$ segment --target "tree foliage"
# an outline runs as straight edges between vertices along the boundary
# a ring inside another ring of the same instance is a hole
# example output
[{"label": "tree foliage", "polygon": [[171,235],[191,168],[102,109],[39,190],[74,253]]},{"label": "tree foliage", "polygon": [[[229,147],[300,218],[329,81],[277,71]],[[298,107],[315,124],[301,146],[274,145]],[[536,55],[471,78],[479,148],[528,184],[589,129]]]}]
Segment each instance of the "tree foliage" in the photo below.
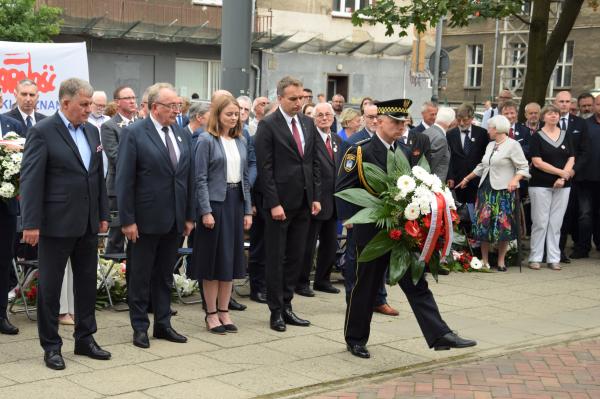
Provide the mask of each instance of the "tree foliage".
[{"label": "tree foliage", "polygon": [[36,8],[35,4],[35,0],[0,0],[0,40],[20,42],[50,42],[52,37],[60,33],[61,15],[62,9],[42,5]]}]

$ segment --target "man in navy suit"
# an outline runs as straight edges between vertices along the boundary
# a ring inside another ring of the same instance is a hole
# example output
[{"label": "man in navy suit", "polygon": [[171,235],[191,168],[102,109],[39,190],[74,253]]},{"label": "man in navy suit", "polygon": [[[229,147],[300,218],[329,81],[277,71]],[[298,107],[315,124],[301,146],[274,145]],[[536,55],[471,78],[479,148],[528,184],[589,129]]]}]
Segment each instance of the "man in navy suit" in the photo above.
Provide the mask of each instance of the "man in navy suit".
[{"label": "man in navy suit", "polygon": [[6,115],[18,121],[22,124],[22,131],[26,133],[32,127],[37,123],[46,117],[46,116],[35,111],[39,96],[37,84],[33,81],[29,79],[23,79],[17,83],[15,90],[15,98],[18,106],[6,113]]},{"label": "man in navy suit", "polygon": [[171,324],[170,295],[173,269],[181,235],[188,235],[192,229],[194,217],[193,160],[190,135],[176,125],[176,118],[182,108],[173,86],[167,83],[158,83],[150,87],[148,98],[149,117],[124,128],[118,154],[115,186],[122,230],[131,245],[131,262],[130,285],[128,294],[134,345],[143,348],[150,347],[147,330],[150,324],[148,317],[148,302],[151,294],[154,313],[154,337],[180,343],[186,342],[187,338],[174,330]]},{"label": "man in navy suit", "polygon": [[423,132],[434,124],[436,119],[438,108],[437,104],[430,101],[427,101],[422,104],[421,110],[422,120],[417,126],[410,130],[410,132],[416,132],[421,133]]},{"label": "man in navy suit", "polygon": [[61,353],[62,341],[58,333],[58,317],[60,306],[60,294],[66,262],[70,259],[74,277],[75,307],[75,354],[87,356],[99,360],[108,360],[112,354],[100,348],[92,336],[97,330],[95,316],[98,233],[108,231],[108,202],[103,175],[102,149],[98,129],[87,121],[91,108],[93,89],[88,82],[75,78],[62,81],[59,91],[60,110],[53,116],[45,119],[29,129],[21,169],[21,212],[23,220],[23,240],[30,245],[39,245],[39,276],[37,306],[37,319],[40,342],[44,350],[44,360],[48,368],[59,370],[66,368]]},{"label": "man in navy suit", "polygon": [[[17,200],[13,198],[6,201],[0,199],[0,224],[2,227],[0,230],[0,333],[13,335],[18,333],[18,328],[11,324],[7,317],[7,310],[10,273],[14,256],[14,247],[16,232],[16,223],[18,208]],[[12,132],[23,135],[21,124],[17,120],[0,114],[0,139],[4,137],[7,133]],[[0,104],[2,101],[2,91],[0,86]]]}]

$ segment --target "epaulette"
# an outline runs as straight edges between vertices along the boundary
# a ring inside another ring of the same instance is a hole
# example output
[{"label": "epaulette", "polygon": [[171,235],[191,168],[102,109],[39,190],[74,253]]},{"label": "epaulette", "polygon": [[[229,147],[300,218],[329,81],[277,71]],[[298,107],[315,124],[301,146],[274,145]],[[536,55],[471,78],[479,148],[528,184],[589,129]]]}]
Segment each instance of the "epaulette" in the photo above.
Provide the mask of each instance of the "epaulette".
[{"label": "epaulette", "polygon": [[363,145],[371,141],[372,137],[370,137],[359,141],[352,145],[357,146]]}]

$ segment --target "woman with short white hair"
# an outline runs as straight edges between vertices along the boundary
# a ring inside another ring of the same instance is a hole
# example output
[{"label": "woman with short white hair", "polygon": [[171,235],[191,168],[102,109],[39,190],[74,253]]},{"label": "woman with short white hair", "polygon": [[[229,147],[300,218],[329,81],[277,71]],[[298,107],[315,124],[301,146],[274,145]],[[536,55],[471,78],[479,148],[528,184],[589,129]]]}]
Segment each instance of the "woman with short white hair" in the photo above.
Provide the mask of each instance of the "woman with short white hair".
[{"label": "woman with short white hair", "polygon": [[465,188],[470,180],[480,177],[476,203],[476,222],[473,227],[474,238],[481,242],[482,260],[484,264],[489,264],[489,248],[491,243],[498,242],[498,258],[497,271],[506,271],[505,257],[508,247],[508,243],[516,238],[517,232],[515,228],[518,222],[515,216],[515,193],[518,188],[521,179],[530,177],[527,160],[519,143],[508,137],[510,123],[507,118],[500,114],[489,119],[488,124],[488,131],[491,141],[486,148],[486,151],[480,164],[468,175],[461,182],[456,188]]}]

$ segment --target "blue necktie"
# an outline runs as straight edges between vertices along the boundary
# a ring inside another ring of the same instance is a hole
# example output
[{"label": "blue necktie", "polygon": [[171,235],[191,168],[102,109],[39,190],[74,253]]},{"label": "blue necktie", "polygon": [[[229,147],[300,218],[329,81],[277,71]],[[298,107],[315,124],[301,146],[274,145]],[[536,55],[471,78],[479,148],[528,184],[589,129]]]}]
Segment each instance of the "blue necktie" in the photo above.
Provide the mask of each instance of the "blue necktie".
[{"label": "blue necktie", "polygon": [[561,120],[561,130],[565,131],[567,130],[566,121],[566,117],[562,117]]},{"label": "blue necktie", "polygon": [[182,116],[180,113],[177,117],[178,123],[179,126],[182,127],[183,127],[183,123]]},{"label": "blue necktie", "polygon": [[32,124],[32,120],[31,116],[27,116],[26,121],[26,126],[27,130],[31,128],[33,126]]},{"label": "blue necktie", "polygon": [[471,147],[471,143],[472,145],[469,135],[469,130],[465,130],[461,132],[465,134],[464,144],[463,145],[463,149],[464,153],[468,155],[468,152],[469,154]]}]

